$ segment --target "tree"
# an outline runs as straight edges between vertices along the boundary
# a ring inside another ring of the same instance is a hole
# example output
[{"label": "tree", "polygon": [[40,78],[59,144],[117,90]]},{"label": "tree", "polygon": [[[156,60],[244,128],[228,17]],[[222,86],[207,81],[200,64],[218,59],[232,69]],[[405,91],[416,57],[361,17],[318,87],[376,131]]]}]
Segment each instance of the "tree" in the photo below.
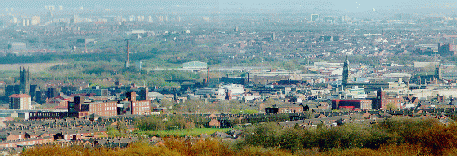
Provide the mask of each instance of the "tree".
[{"label": "tree", "polygon": [[393,103],[389,103],[386,105],[386,109],[389,110],[396,110],[397,108],[397,106]]}]

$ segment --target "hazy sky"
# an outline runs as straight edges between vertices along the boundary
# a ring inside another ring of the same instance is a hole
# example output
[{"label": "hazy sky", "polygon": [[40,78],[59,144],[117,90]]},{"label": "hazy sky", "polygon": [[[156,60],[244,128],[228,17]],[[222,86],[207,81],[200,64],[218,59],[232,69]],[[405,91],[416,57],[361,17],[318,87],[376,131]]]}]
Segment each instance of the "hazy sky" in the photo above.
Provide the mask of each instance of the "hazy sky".
[{"label": "hazy sky", "polygon": [[359,12],[376,11],[391,11],[420,12],[432,10],[435,11],[442,11],[453,12],[457,7],[457,0],[369,0],[371,1],[365,0],[3,0],[0,4],[0,8],[14,8],[19,9],[23,8],[36,9],[44,9],[44,5],[52,5],[57,6],[62,5],[64,9],[74,9],[82,7],[87,9],[100,8],[105,8],[116,9],[120,8],[127,9],[151,9],[159,7],[170,9],[189,8],[201,8],[227,10],[237,9],[246,11],[253,10],[297,10],[322,11],[329,10],[349,12],[355,13]]}]

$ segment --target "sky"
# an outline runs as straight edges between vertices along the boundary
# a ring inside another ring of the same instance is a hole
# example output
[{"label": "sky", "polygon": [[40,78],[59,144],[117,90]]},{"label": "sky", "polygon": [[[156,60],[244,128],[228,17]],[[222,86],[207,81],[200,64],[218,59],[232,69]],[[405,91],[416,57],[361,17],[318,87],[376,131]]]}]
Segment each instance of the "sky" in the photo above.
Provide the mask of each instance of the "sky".
[{"label": "sky", "polygon": [[279,11],[302,10],[310,12],[321,12],[332,11],[352,13],[377,12],[403,12],[407,13],[426,12],[453,12],[457,7],[457,0],[379,0],[375,1],[371,0],[288,0],[3,0],[0,4],[0,9],[8,8],[21,9],[44,9],[46,5],[53,5],[57,7],[61,5],[65,9],[77,9],[82,7],[86,9],[137,9],[154,9],[161,8],[178,10],[185,8],[193,9],[225,10],[238,10],[247,12],[256,10]]}]

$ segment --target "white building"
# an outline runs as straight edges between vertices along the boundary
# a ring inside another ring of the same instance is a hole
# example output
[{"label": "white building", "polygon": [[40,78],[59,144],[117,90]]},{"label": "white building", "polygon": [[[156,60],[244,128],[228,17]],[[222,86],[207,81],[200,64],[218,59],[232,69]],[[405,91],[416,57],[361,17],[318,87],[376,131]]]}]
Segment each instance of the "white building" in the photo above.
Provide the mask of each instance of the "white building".
[{"label": "white building", "polygon": [[245,93],[244,86],[239,84],[230,84],[228,85],[224,85],[219,88],[221,88],[225,90],[226,92],[230,92],[232,96],[236,96],[241,95]]},{"label": "white building", "polygon": [[183,63],[183,69],[190,70],[198,70],[207,69],[207,63],[198,61],[193,61],[189,62]]}]

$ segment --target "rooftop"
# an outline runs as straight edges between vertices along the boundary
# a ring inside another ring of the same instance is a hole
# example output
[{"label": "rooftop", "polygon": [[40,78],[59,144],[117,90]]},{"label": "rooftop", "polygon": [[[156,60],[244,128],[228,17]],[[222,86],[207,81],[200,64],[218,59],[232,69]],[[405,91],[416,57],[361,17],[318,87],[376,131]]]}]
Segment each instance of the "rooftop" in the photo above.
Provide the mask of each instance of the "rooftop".
[{"label": "rooftop", "polygon": [[14,94],[9,97],[11,98],[19,98],[28,97],[32,97],[30,95],[24,94]]}]

